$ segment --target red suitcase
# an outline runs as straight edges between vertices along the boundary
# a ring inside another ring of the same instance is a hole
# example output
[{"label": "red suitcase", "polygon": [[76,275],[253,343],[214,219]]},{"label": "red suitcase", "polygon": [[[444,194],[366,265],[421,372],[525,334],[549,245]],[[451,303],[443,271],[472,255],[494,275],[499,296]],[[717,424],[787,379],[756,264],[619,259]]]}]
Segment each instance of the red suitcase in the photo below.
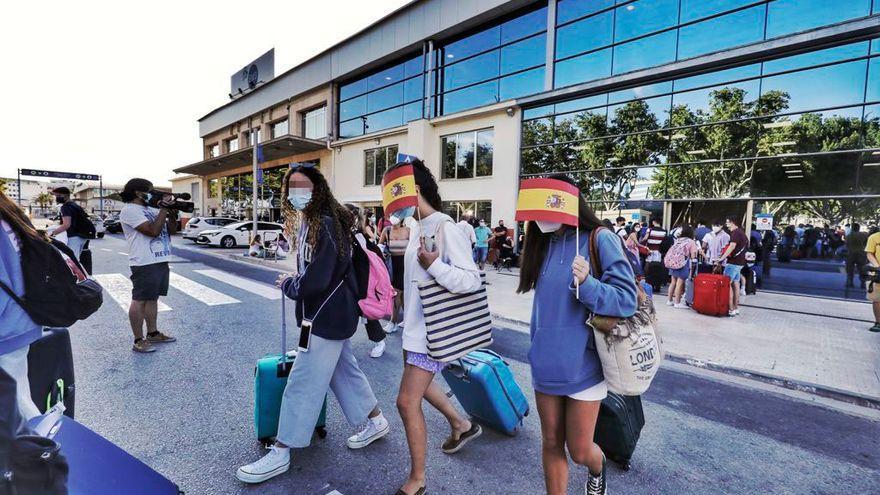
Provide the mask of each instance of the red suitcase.
[{"label": "red suitcase", "polygon": [[729,311],[730,279],[728,276],[702,273],[697,275],[694,280],[694,292],[693,309],[702,314],[713,316],[727,316]]}]

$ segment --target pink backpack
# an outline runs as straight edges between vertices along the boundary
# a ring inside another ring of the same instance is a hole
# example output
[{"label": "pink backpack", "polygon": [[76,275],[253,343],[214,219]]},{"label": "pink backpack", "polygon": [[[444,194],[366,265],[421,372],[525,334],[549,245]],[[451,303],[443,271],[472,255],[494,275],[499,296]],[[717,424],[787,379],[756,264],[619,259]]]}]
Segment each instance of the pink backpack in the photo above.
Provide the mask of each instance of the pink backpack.
[{"label": "pink backpack", "polygon": [[364,235],[359,234],[355,236],[362,250],[366,253],[369,264],[369,271],[367,285],[366,297],[358,301],[362,316],[369,320],[376,320],[388,318],[393,314],[393,302],[396,292],[392,286],[390,276],[385,264],[380,256],[368,248]]},{"label": "pink backpack", "polygon": [[669,269],[675,270],[680,269],[686,266],[690,253],[690,245],[693,241],[690,239],[682,237],[678,239],[668,251],[664,260],[664,265]]}]

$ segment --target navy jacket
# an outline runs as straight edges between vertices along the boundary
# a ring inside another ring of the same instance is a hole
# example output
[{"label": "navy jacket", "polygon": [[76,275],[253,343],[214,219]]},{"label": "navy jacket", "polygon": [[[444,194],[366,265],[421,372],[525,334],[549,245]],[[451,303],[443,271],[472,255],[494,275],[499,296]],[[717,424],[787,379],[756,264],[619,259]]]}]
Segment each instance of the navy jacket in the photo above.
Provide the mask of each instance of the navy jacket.
[{"label": "navy jacket", "polygon": [[[287,279],[282,286],[286,295],[296,301],[296,318],[299,326],[304,318],[312,321],[312,334],[331,340],[342,340],[350,338],[356,330],[360,313],[356,296],[357,287],[356,278],[352,267],[350,238],[344,233],[343,245],[337,246],[334,236],[334,225],[331,217],[325,216],[322,220],[321,231],[318,236],[317,243],[309,259],[305,259],[305,268],[298,276]],[[300,253],[308,252],[300,247]]]}]

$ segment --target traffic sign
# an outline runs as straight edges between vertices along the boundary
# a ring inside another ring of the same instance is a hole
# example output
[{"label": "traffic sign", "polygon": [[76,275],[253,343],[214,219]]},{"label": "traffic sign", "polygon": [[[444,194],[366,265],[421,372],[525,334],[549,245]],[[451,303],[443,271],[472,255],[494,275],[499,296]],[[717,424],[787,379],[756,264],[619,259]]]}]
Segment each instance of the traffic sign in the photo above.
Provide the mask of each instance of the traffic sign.
[{"label": "traffic sign", "polygon": [[756,214],[756,230],[761,231],[772,230],[773,226],[773,214]]},{"label": "traffic sign", "polygon": [[50,178],[55,178],[79,180],[83,180],[96,181],[100,180],[100,175],[68,172],[61,172],[44,170],[28,169],[20,169],[20,175]]}]

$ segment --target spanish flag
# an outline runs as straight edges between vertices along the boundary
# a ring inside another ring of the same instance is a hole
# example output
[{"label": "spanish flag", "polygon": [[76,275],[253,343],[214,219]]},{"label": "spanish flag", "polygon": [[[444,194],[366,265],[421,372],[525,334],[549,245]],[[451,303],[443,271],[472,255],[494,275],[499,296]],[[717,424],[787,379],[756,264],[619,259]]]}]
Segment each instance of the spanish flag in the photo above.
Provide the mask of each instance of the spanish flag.
[{"label": "spanish flag", "polygon": [[416,187],[413,169],[412,165],[402,165],[385,174],[382,182],[383,190],[383,207],[386,217],[392,213],[403,208],[418,205],[418,196],[416,192]]},{"label": "spanish flag", "polygon": [[539,221],[560,222],[565,225],[578,226],[578,212],[579,192],[577,187],[562,180],[542,178],[534,178],[521,181],[515,221]]}]

